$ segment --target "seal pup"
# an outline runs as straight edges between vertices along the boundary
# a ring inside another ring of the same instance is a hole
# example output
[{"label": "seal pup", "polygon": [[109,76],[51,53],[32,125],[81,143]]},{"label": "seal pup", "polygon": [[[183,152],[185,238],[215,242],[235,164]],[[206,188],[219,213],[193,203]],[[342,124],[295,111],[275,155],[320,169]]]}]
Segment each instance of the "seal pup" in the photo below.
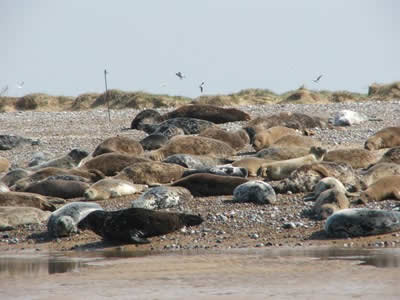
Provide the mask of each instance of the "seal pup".
[{"label": "seal pup", "polygon": [[248,172],[246,168],[231,166],[233,165],[221,165],[219,166],[212,167],[197,169],[193,169],[185,170],[182,177],[185,177],[193,174],[202,173],[206,173],[224,176],[233,176],[244,177],[244,178],[248,177]]},{"label": "seal pup", "polygon": [[258,171],[259,175],[270,180],[280,180],[285,178],[289,176],[293,171],[302,166],[310,164],[317,162],[322,161],[323,158],[326,152],[326,150],[319,147],[312,147],[309,154],[305,156],[288,160],[273,162],[266,163],[261,166]]},{"label": "seal pup", "polygon": [[297,135],[301,134],[297,130],[290,128],[282,126],[274,126],[268,129],[264,129],[256,133],[252,142],[252,146],[257,152],[261,150],[262,149],[267,148],[273,144],[278,140],[284,136],[289,135]]},{"label": "seal pup", "polygon": [[176,154],[185,154],[202,155],[206,155],[214,157],[225,157],[234,155],[235,150],[226,143],[221,141],[205,137],[197,136],[175,136],[165,145],[162,148],[148,152],[145,156],[157,161],[160,161],[171,155]]},{"label": "seal pup", "polygon": [[152,134],[142,139],[140,142],[144,150],[148,151],[155,150],[160,148],[167,143],[169,139],[167,136],[160,134]]},{"label": "seal pup", "polygon": [[242,149],[250,143],[250,139],[246,131],[242,129],[235,131],[228,131],[218,127],[214,126],[206,129],[200,132],[199,136],[211,138],[222,141],[226,143],[231,146],[234,150],[238,151]]},{"label": "seal pup", "polygon": [[191,169],[200,169],[212,167],[219,165],[228,164],[234,161],[224,158],[218,158],[205,155],[201,155],[179,154],[175,154],[169,156],[162,161],[166,163],[177,164],[183,167]]},{"label": "seal pup", "polygon": [[142,145],[137,141],[128,137],[124,136],[116,136],[105,139],[102,143],[98,144],[93,153],[92,156],[95,157],[101,154],[113,152],[116,152],[131,155],[141,155],[144,151]]},{"label": "seal pup", "polygon": [[141,195],[139,198],[132,201],[132,207],[138,208],[155,209],[161,209],[175,207],[189,201],[193,199],[193,197],[189,190],[183,187],[161,186],[155,187],[149,189]]},{"label": "seal pup", "polygon": [[141,192],[146,189],[147,189],[147,185],[132,184],[132,183],[126,180],[117,179],[111,178],[107,178],[100,180],[93,184],[84,192],[84,196],[86,200],[106,200],[112,198],[133,194]]},{"label": "seal pup", "polygon": [[349,207],[350,204],[348,199],[343,191],[340,191],[335,188],[330,188],[320,193],[314,204],[312,209],[316,217],[321,220],[325,219],[335,212]]},{"label": "seal pup", "polygon": [[170,184],[170,186],[181,186],[186,188],[190,191],[193,196],[198,197],[216,196],[225,195],[232,195],[235,188],[239,185],[249,181],[248,179],[240,177],[229,176],[225,176],[203,173],[191,175],[178,180]]},{"label": "seal pup", "polygon": [[394,175],[400,175],[400,165],[395,163],[386,163],[382,162],[384,163],[378,163],[369,168],[365,170],[361,171],[361,174],[360,185],[362,189],[366,189],[375,182],[380,179],[387,176]]},{"label": "seal pup", "polygon": [[324,227],[325,231],[329,237],[338,238],[346,238],[384,234],[399,231],[400,229],[400,212],[396,211],[382,210],[363,208],[354,208],[350,209],[343,209],[331,215],[327,220]]},{"label": "seal pup", "polygon": [[212,105],[200,104],[192,104],[190,105],[184,105],[174,110],[163,115],[163,119],[168,119],[180,117],[184,117],[200,119],[209,121],[218,124],[230,122],[247,121],[251,119],[251,116],[247,113],[235,108],[225,108],[217,106]]},{"label": "seal pup", "polygon": [[310,151],[310,147],[279,147],[274,145],[270,147],[265,149],[261,150],[255,154],[255,157],[261,158],[267,160],[273,161],[286,160],[308,155]]},{"label": "seal pup", "polygon": [[41,181],[33,183],[29,185],[23,190],[24,192],[40,194],[41,195],[61,198],[65,199],[69,199],[74,198],[83,197],[84,193],[90,186],[90,184],[80,181],[62,180],[60,179],[56,180],[52,180],[46,179]]},{"label": "seal pup", "polygon": [[30,224],[40,224],[48,219],[50,212],[46,211],[33,207],[0,207],[0,231],[7,231],[16,229],[18,226]]},{"label": "seal pup", "polygon": [[184,133],[188,135],[193,134],[197,134],[206,129],[215,125],[214,123],[204,120],[192,118],[172,118],[174,119],[169,119],[158,124],[142,124],[142,130],[149,134],[163,134],[163,132],[167,130],[172,126],[180,128],[184,131]]},{"label": "seal pup", "polygon": [[133,164],[125,168],[120,172],[111,178],[117,179],[121,179],[126,180],[132,183],[137,184],[155,185],[169,183],[182,177],[184,170],[184,168],[178,165],[151,161],[153,162],[146,162]]},{"label": "seal pup", "polygon": [[78,168],[84,170],[97,170],[106,176],[113,176],[129,165],[140,162],[148,162],[151,160],[144,157],[131,155],[120,153],[114,152],[110,152],[112,153],[107,153],[99,155],[87,161]]},{"label": "seal pup", "polygon": [[400,200],[400,175],[392,175],[386,176],[381,178],[372,184],[365,190],[361,192],[360,199],[362,203],[367,203],[373,201],[381,201],[387,199],[391,199]]},{"label": "seal pup", "polygon": [[204,219],[200,216],[188,214],[156,211],[140,208],[130,208],[111,212],[98,210],[92,212],[79,222],[78,229],[90,229],[106,240],[115,241],[125,243],[140,244],[151,243],[147,238],[155,236],[164,235],[175,231],[185,226],[193,226],[200,225]]},{"label": "seal pup", "polygon": [[158,111],[151,109],[146,109],[137,114],[131,123],[131,129],[133,129],[142,130],[144,124],[157,124],[163,121],[163,119]]},{"label": "seal pup", "polygon": [[364,148],[368,150],[375,150],[385,148],[390,148],[400,146],[400,127],[387,127],[380,130],[371,136],[367,139],[364,145]]},{"label": "seal pup", "polygon": [[68,236],[74,233],[78,233],[78,223],[90,213],[96,210],[104,210],[99,204],[91,202],[71,202],[61,207],[52,213],[49,218],[47,224],[47,229],[51,236],[56,237],[61,237]]},{"label": "seal pup", "polygon": [[377,151],[369,151],[365,149],[359,148],[349,148],[347,149],[337,149],[328,151],[324,157],[324,161],[335,162],[344,162],[350,164],[353,168],[357,169],[361,168],[365,168],[372,164],[374,164],[382,157],[383,153],[381,150]]},{"label": "seal pup", "polygon": [[9,206],[30,207],[34,207],[46,211],[52,211],[56,210],[55,205],[49,200],[51,199],[44,196],[33,193],[23,192],[16,192],[10,191],[8,192],[4,192],[0,193],[0,206]]},{"label": "seal pup", "polygon": [[58,157],[54,159],[29,168],[28,169],[32,171],[36,171],[40,169],[51,167],[69,169],[76,167],[77,167],[81,160],[88,156],[88,152],[84,150],[77,149],[73,149],[67,154],[63,156]]},{"label": "seal pup", "polygon": [[275,192],[271,186],[271,185],[263,181],[258,180],[254,180],[242,184],[236,187],[233,192],[233,197],[232,202],[253,202],[259,204],[274,204],[276,201],[276,196]]}]

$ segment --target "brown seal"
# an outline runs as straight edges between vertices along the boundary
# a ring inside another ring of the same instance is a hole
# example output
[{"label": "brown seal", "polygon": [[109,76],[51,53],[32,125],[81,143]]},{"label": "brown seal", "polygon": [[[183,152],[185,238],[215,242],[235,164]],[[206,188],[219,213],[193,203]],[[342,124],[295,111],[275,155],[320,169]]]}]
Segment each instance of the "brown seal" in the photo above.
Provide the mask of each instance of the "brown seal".
[{"label": "brown seal", "polygon": [[211,138],[222,141],[228,144],[234,149],[238,151],[242,149],[247,145],[249,144],[250,140],[250,139],[246,131],[242,129],[235,131],[228,131],[218,127],[214,126],[201,131],[199,135],[200,136]]},{"label": "brown seal", "polygon": [[362,189],[366,189],[372,184],[381,178],[386,176],[395,175],[400,175],[400,165],[395,163],[388,163],[382,162],[384,163],[378,163],[372,166],[365,170],[361,171],[362,179],[361,177],[360,184]]},{"label": "brown seal", "polygon": [[0,206],[30,207],[34,207],[46,211],[55,211],[56,207],[51,203],[47,197],[33,193],[21,192],[15,192],[9,191],[11,192],[6,192],[0,193]]},{"label": "brown seal", "polygon": [[256,157],[244,157],[244,158],[237,160],[232,163],[232,166],[246,168],[248,171],[248,176],[254,177],[258,176],[258,172],[260,167],[264,164],[270,162],[274,161],[272,160],[268,160]]},{"label": "brown seal", "polygon": [[132,183],[138,184],[142,184],[153,185],[160,184],[169,183],[182,177],[185,168],[179,165],[160,162],[153,161],[149,162],[136,163],[129,166],[125,168],[120,172],[111,178],[117,179],[121,179],[126,180]]},{"label": "brown seal", "polygon": [[99,155],[85,162],[79,169],[90,170],[94,170],[94,169],[98,170],[107,176],[113,176],[124,168],[132,164],[140,162],[147,162],[151,160],[143,157],[114,152],[110,152],[112,153],[107,153]]},{"label": "brown seal", "polygon": [[361,194],[360,199],[363,203],[367,203],[373,201],[381,201],[387,199],[393,199],[400,200],[400,175],[392,175],[386,176],[381,178],[371,185],[364,191]]},{"label": "brown seal", "polygon": [[287,177],[295,170],[305,165],[313,164],[322,160],[326,152],[326,150],[319,147],[312,147],[308,155],[288,160],[279,161],[273,162],[269,162],[262,165],[259,169],[259,175],[270,180],[279,180],[283,179]]},{"label": "brown seal", "polygon": [[290,128],[282,126],[275,126],[268,129],[264,129],[256,133],[254,137],[252,145],[253,145],[253,147],[256,151],[260,151],[262,149],[270,147],[273,144],[282,137],[288,135],[298,135],[300,134],[297,130]]},{"label": "brown seal", "polygon": [[350,148],[346,149],[339,149],[328,151],[324,158],[324,161],[333,162],[344,162],[349,164],[356,169],[361,168],[365,168],[372,164],[374,164],[381,158],[383,154],[382,150],[376,151],[369,151],[365,149],[359,148]]},{"label": "brown seal", "polygon": [[186,154],[201,155],[205,155],[213,157],[225,157],[234,155],[235,150],[226,143],[221,141],[205,137],[197,136],[175,136],[165,145],[161,148],[150,152],[145,154],[145,156],[151,158],[151,159],[160,161],[171,155],[178,154]]},{"label": "brown seal", "polygon": [[202,173],[198,174],[194,174],[183,178],[172,183],[171,186],[179,186],[187,188],[191,193],[194,196],[204,197],[209,196],[228,195],[232,195],[235,188],[239,185],[249,181],[248,179],[240,177],[230,176],[225,176],[217,175],[206,173]]},{"label": "brown seal", "polygon": [[392,148],[391,148],[384,153],[382,157],[377,163],[381,163],[383,162],[400,164],[400,147],[394,147]]},{"label": "brown seal", "polygon": [[84,197],[88,200],[107,200],[107,199],[129,195],[137,193],[147,189],[147,185],[137,184],[132,184],[130,181],[112,178],[107,178],[100,180],[90,186],[84,193]]},{"label": "brown seal", "polygon": [[313,138],[308,136],[290,135],[285,135],[276,141],[273,145],[279,147],[283,148],[284,147],[307,147],[309,148],[314,146],[317,147],[321,146],[321,142]]},{"label": "brown seal", "polygon": [[334,188],[331,188],[321,192],[316,200],[312,209],[318,219],[325,219],[335,212],[342,209],[349,208],[350,203],[348,199],[344,193]]},{"label": "brown seal", "polygon": [[95,149],[92,155],[94,157],[106,153],[115,152],[127,154],[132,155],[140,155],[145,151],[140,143],[140,142],[125,136],[117,136],[108,138],[99,144]]},{"label": "brown seal", "polygon": [[34,193],[42,195],[67,199],[82,197],[84,196],[84,192],[90,187],[90,184],[81,181],[65,180],[58,179],[56,180],[51,180],[48,179],[37,182],[35,182],[27,186],[23,191],[25,192]]},{"label": "brown seal", "polygon": [[400,127],[387,127],[380,130],[373,135],[369,137],[366,141],[364,145],[364,148],[370,150],[375,150],[385,148],[390,148],[400,146]]},{"label": "brown seal", "polygon": [[200,119],[209,121],[218,124],[230,122],[243,121],[247,121],[251,119],[250,115],[238,109],[234,108],[225,108],[217,106],[211,105],[196,104],[192,105],[184,105],[170,112],[163,115],[162,117],[164,120],[174,118],[180,117],[184,117]]},{"label": "brown seal", "polygon": [[255,157],[261,158],[263,159],[275,161],[282,160],[286,160],[295,158],[307,155],[309,153],[310,149],[309,147],[285,147],[271,146],[271,147],[264,149],[261,150],[255,154]]}]

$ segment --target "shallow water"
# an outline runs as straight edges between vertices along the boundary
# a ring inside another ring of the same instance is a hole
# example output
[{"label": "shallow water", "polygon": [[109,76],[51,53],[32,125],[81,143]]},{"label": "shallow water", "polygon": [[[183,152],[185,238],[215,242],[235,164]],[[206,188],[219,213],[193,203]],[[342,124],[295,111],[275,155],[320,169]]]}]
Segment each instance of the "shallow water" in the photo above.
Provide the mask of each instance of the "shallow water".
[{"label": "shallow water", "polygon": [[121,248],[113,248],[104,250],[88,251],[56,252],[42,253],[7,254],[7,253],[0,254],[0,274],[13,277],[26,276],[34,276],[40,274],[50,274],[70,272],[78,272],[89,265],[95,264],[99,266],[111,263],[117,259],[130,258],[135,258],[155,255],[160,256],[180,256],[187,257],[199,255],[210,255],[227,256],[240,254],[244,261],[246,256],[257,256],[260,261],[267,258],[298,257],[303,257],[312,258],[318,260],[334,260],[353,261],[360,265],[368,265],[380,268],[396,268],[400,267],[400,249],[365,249],[343,248],[313,248],[309,249],[299,248],[254,249],[230,249],[217,251],[195,250],[191,250],[168,252],[161,252],[137,250],[125,250]]}]

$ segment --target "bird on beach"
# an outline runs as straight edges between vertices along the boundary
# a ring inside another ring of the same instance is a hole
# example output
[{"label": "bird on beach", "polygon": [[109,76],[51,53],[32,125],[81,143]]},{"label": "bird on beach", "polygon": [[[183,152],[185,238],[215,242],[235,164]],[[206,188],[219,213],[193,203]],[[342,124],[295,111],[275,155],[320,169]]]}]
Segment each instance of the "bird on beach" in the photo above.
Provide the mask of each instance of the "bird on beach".
[{"label": "bird on beach", "polygon": [[320,75],[315,79],[313,81],[314,83],[318,83],[320,79],[321,79],[323,75],[322,74]]},{"label": "bird on beach", "polygon": [[180,71],[176,73],[176,76],[180,78],[181,80],[185,78],[185,75],[181,72]]},{"label": "bird on beach", "polygon": [[201,82],[200,86],[199,86],[201,94],[202,93],[203,93],[205,82],[203,82],[205,81]]}]

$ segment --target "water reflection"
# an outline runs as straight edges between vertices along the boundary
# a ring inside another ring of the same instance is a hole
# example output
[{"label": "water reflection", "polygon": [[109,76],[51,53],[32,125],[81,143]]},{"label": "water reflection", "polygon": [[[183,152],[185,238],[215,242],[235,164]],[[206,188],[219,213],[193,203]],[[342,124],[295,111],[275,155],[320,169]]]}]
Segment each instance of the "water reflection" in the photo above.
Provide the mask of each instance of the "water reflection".
[{"label": "water reflection", "polygon": [[240,254],[246,261],[246,255],[255,255],[261,259],[296,256],[294,257],[309,257],[324,260],[347,260],[359,262],[359,265],[368,265],[383,268],[396,268],[400,267],[400,249],[366,249],[344,248],[291,248],[263,249],[231,249],[214,251],[200,250],[188,250],[176,251],[171,253],[134,249],[112,248],[110,249],[91,251],[78,251],[66,253],[50,253],[43,255],[33,255],[28,256],[18,255],[10,256],[0,255],[0,275],[13,276],[34,276],[40,274],[51,274],[69,272],[77,272],[89,262],[98,261],[108,261],[119,258],[125,258],[142,257],[150,255],[180,255],[184,256],[205,255],[221,255]]}]

